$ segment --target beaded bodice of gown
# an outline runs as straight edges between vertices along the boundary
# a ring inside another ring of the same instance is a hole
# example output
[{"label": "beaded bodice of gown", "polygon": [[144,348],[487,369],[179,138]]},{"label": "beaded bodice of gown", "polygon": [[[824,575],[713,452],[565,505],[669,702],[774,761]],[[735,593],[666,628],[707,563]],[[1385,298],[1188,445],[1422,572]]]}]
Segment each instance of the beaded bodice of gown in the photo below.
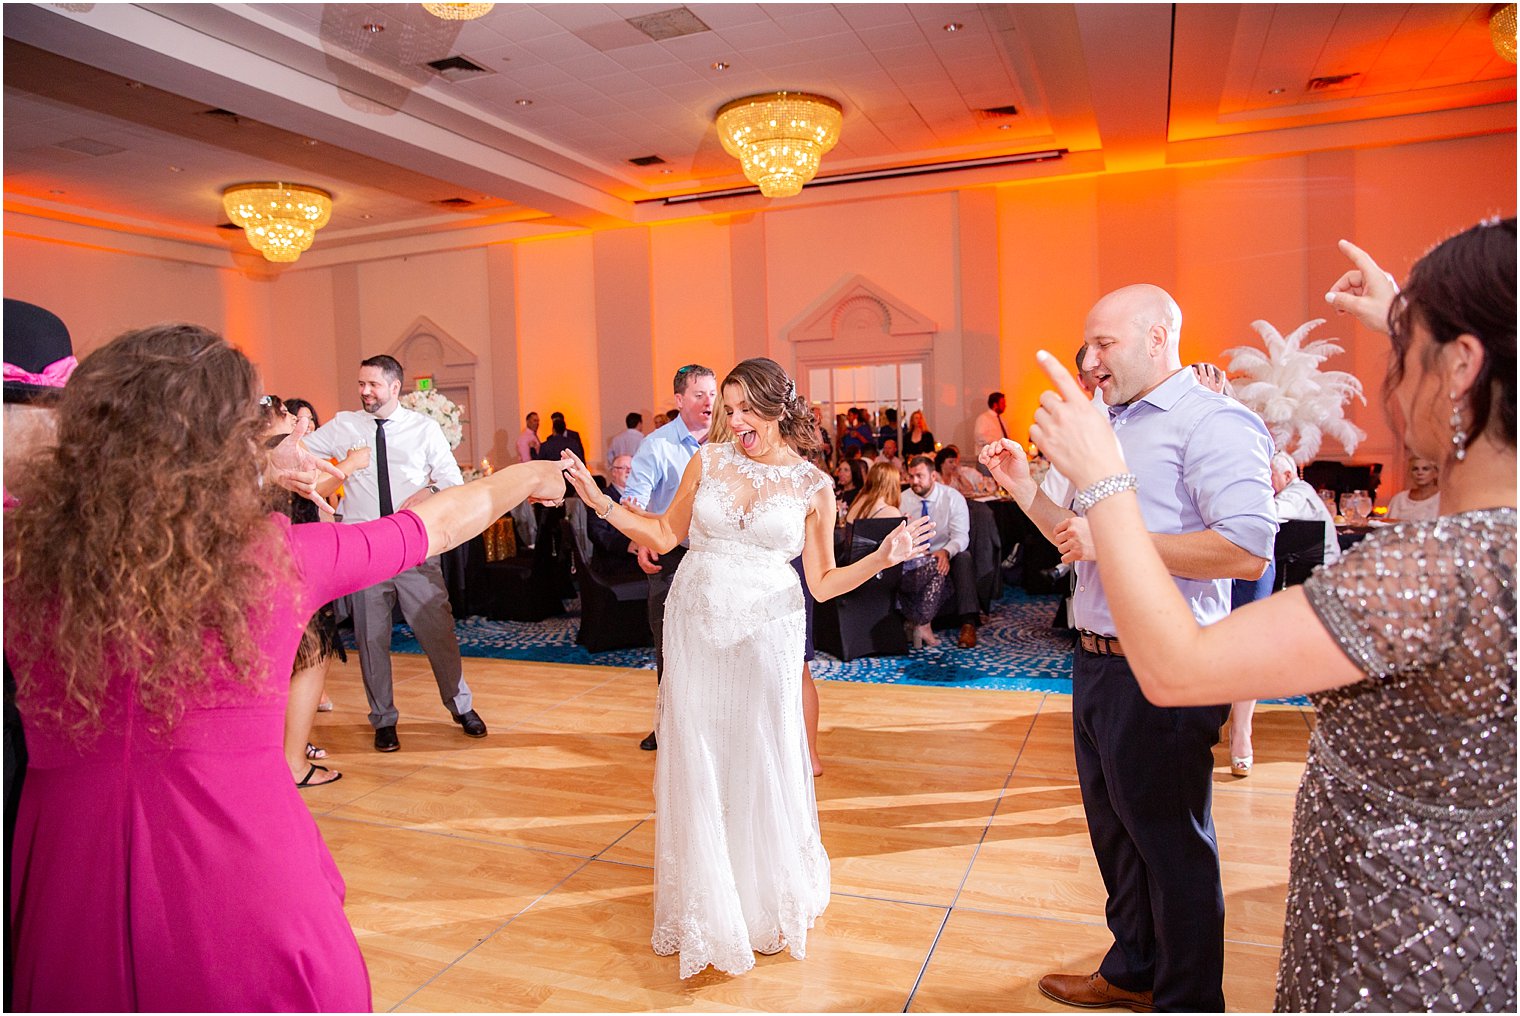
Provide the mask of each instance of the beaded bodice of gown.
[{"label": "beaded bodice of gown", "polygon": [[1495,509],[1402,524],[1374,535],[1335,564],[1318,570],[1304,586],[1305,595],[1332,637],[1368,675],[1364,680],[1312,696],[1318,719],[1296,808],[1290,889],[1277,1008],[1328,1012],[1352,1009],[1514,1009],[1516,998],[1516,589],[1516,517],[1514,509]]},{"label": "beaded bodice of gown", "polygon": [[801,552],[804,540],[803,524],[809,499],[829,479],[806,460],[780,466],[757,463],[730,443],[704,447],[703,477],[694,501],[690,538],[691,549],[734,554],[754,554],[785,564]]}]

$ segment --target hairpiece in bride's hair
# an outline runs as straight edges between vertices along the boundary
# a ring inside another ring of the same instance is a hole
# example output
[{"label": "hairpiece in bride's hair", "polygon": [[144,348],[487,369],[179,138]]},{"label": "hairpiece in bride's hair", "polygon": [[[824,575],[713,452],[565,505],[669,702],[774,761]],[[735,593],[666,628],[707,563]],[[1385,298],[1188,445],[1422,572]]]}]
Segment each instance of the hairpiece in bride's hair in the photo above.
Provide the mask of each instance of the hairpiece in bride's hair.
[{"label": "hairpiece in bride's hair", "polygon": [[794,379],[788,378],[787,383],[785,397],[785,402],[789,405],[797,400],[797,391]]}]

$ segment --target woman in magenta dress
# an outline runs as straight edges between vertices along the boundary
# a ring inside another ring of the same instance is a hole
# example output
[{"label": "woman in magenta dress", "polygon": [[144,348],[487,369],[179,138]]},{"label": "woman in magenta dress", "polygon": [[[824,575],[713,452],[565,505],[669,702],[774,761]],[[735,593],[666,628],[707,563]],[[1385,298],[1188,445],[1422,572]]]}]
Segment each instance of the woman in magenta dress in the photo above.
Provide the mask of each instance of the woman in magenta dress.
[{"label": "woman in magenta dress", "polygon": [[[292,525],[269,513],[259,490],[257,372],[242,354],[203,328],[172,324],[126,334],[83,360],[60,404],[58,446],[32,462],[5,522],[5,652],[15,668],[31,757],[10,864],[15,1007],[25,1010],[368,1011],[372,1000],[366,968],[342,907],[344,883],[289,775],[281,748],[290,666],[306,621],[323,603],[389,577],[472,535],[526,497],[558,499],[564,487],[556,462],[531,463],[440,494],[411,510],[360,525]],[[301,494],[312,494],[318,467],[292,440],[265,471]]]}]

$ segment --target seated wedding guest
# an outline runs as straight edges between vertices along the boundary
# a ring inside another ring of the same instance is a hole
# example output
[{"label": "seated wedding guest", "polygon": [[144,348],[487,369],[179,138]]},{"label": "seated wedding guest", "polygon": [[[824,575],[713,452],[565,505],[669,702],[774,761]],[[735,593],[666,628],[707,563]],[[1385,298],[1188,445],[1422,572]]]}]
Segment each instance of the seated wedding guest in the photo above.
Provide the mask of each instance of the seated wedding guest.
[{"label": "seated wedding guest", "polygon": [[903,455],[908,458],[918,454],[933,455],[936,450],[934,433],[928,429],[923,412],[916,410],[910,415],[908,424],[904,429],[902,448]]},{"label": "seated wedding guest", "polygon": [[524,428],[516,440],[516,448],[519,462],[527,462],[539,457],[537,453],[541,445],[538,433],[538,429],[540,422],[539,415],[535,412],[530,412],[526,415]]},{"label": "seated wedding guest", "polygon": [[898,453],[898,442],[892,438],[888,438],[883,444],[876,462],[887,462],[897,468],[901,480],[906,483],[906,467],[903,459]]},{"label": "seated wedding guest", "polygon": [[1290,455],[1278,451],[1271,460],[1274,507],[1279,522],[1293,520],[1323,522],[1325,528],[1324,563],[1328,564],[1338,559],[1341,553],[1333,517],[1313,486],[1300,477],[1298,466]]},{"label": "seated wedding guest", "polygon": [[645,437],[642,431],[642,415],[632,411],[625,416],[625,430],[614,437],[609,443],[607,462],[611,463],[620,455],[634,456]]},{"label": "seated wedding guest", "polygon": [[[1047,353],[1039,361],[1058,389],[1044,395],[1034,421],[1038,442],[1081,490],[1104,590],[1136,680],[1148,699],[1168,709],[1247,698],[1310,695],[1317,719],[1295,810],[1286,917],[1275,1007],[1278,1011],[1516,1010],[1516,611],[1516,222],[1511,218],[1480,224],[1439,244],[1415,263],[1402,292],[1371,257],[1345,240],[1339,246],[1354,264],[1326,294],[1331,305],[1392,338],[1385,394],[1411,453],[1441,465],[1443,515],[1378,530],[1307,580],[1205,626],[1195,623],[1146,531],[1134,482],[1109,424]],[[1007,460],[993,453],[988,462],[997,471]]]},{"label": "seated wedding guest", "polygon": [[[630,549],[630,540],[605,520],[587,513],[587,537],[592,545],[592,563],[600,573],[613,581],[642,580],[644,575]],[[595,478],[600,488],[616,503],[621,504],[632,470],[632,455],[624,454],[613,458],[606,482],[599,474]]]},{"label": "seated wedding guest", "polygon": [[1390,521],[1431,520],[1440,515],[1439,466],[1431,460],[1411,456],[1408,462],[1410,488],[1396,493],[1389,499],[1387,516]]},{"label": "seated wedding guest", "polygon": [[875,464],[870,468],[863,486],[851,503],[845,521],[852,522],[863,519],[902,517],[901,502],[901,484],[897,468],[891,462],[883,461]]},{"label": "seated wedding guest", "polygon": [[[915,626],[914,641],[934,645],[937,641],[928,629],[946,599],[952,599],[960,622],[958,643],[961,648],[975,648],[980,615],[973,560],[969,551],[970,539],[969,511],[965,497],[958,491],[936,480],[931,460],[926,456],[917,456],[908,463],[910,490],[902,495],[901,508],[903,515],[912,520],[926,514],[934,519],[935,531],[929,554],[910,569],[905,566],[900,596],[903,601],[903,612]],[[935,572],[937,576],[921,575],[917,572]]]},{"label": "seated wedding guest", "polygon": [[[59,403],[58,443],[16,480],[18,505],[7,515],[4,552],[4,635],[33,752],[10,861],[15,1008],[30,1011],[369,1011],[372,999],[365,963],[343,909],[343,882],[282,758],[281,729],[290,670],[305,619],[323,603],[394,575],[478,533],[521,498],[563,498],[563,477],[557,462],[519,464],[381,519],[353,525],[292,525],[268,511],[250,455],[261,432],[258,373],[242,353],[211,332],[193,325],[162,325],[121,335],[83,360]],[[301,450],[302,424],[269,456],[268,477],[313,498],[321,461]]]},{"label": "seated wedding guest", "polygon": [[934,455],[935,470],[941,483],[949,486],[968,499],[997,493],[996,483],[976,470],[962,465],[960,461],[958,447],[954,445],[947,445]]},{"label": "seated wedding guest", "polygon": [[868,469],[858,457],[841,461],[836,468],[834,474],[836,500],[842,505],[850,505],[864,485]]}]

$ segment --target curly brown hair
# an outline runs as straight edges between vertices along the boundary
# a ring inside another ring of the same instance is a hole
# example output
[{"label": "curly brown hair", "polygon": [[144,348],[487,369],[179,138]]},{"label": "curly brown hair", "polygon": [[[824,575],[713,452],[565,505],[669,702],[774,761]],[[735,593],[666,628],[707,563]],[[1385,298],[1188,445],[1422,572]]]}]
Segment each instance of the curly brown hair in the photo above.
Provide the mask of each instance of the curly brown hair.
[{"label": "curly brown hair", "polygon": [[[6,648],[17,663],[18,692],[30,700],[28,723],[43,721],[80,740],[103,727],[112,683],[124,676],[158,730],[170,729],[191,702],[207,702],[227,676],[249,686],[263,664],[249,619],[290,574],[289,556],[259,488],[261,418],[255,369],[243,354],[208,329],[186,324],[168,324],[125,333],[83,360],[58,403],[57,442],[32,459],[13,490],[21,504],[7,514],[5,525]],[[43,661],[63,674],[62,687],[42,687],[36,675]]]}]

